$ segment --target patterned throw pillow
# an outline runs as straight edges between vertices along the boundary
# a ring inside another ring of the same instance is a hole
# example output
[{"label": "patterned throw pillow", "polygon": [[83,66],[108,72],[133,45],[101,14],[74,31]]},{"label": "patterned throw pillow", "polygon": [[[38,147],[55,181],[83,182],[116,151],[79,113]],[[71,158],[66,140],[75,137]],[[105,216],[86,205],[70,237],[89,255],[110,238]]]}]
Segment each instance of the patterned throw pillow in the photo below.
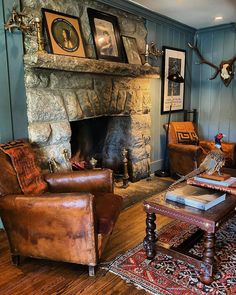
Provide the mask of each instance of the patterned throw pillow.
[{"label": "patterned throw pillow", "polygon": [[199,141],[199,139],[195,131],[178,131],[176,133],[177,135],[177,139],[178,143],[185,144],[198,145]]},{"label": "patterned throw pillow", "polygon": [[34,154],[29,143],[24,141],[18,140],[14,141],[4,144],[0,144],[0,149],[11,158],[12,164],[15,170],[19,184],[21,189],[24,194],[40,194],[47,190],[47,183],[43,180],[40,168],[37,166]]}]

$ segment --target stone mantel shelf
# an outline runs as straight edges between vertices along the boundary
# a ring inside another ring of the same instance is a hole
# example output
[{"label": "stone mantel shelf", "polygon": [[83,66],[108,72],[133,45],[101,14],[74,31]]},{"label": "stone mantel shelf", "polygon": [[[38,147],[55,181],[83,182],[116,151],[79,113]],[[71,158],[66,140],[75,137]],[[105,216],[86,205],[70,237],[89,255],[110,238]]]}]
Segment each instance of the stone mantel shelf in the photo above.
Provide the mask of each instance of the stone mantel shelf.
[{"label": "stone mantel shelf", "polygon": [[50,54],[44,53],[38,53],[34,54],[26,54],[24,57],[24,61],[25,65],[35,68],[49,69],[67,71],[86,73],[97,74],[111,75],[118,76],[137,77],[141,77],[160,78],[160,68],[156,67],[140,65],[136,65],[123,63],[113,62],[102,60],[83,58],[67,56]]}]

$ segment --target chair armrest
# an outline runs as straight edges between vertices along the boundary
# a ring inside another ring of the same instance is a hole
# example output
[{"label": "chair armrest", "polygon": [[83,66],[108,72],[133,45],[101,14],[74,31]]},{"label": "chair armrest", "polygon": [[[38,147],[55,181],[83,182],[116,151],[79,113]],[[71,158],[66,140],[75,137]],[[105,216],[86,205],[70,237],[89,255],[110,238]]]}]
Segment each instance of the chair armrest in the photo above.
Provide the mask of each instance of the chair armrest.
[{"label": "chair armrest", "polygon": [[193,157],[197,157],[203,153],[204,155],[205,153],[202,147],[200,146],[194,145],[176,144],[168,144],[168,147],[169,151],[175,152],[178,153],[184,153],[185,155],[187,154]]},{"label": "chair armrest", "polygon": [[51,192],[76,192],[74,191],[81,192],[113,192],[114,187],[113,186],[113,172],[109,169],[101,169],[97,170],[89,170],[77,171],[66,173],[53,173],[44,175],[45,180],[48,184],[49,190]]},{"label": "chair armrest", "polygon": [[94,202],[94,195],[87,193],[82,193],[52,194],[48,193],[40,196],[28,195],[9,195],[1,198],[0,207],[0,213],[10,244],[11,254],[44,258],[49,258],[53,260],[65,261],[84,264],[91,264],[96,265],[97,261],[97,252],[95,231]]},{"label": "chair armrest", "polygon": [[205,154],[203,149],[199,146],[194,145],[176,144],[169,144],[168,147],[168,154],[171,174],[175,174],[176,173],[181,175],[185,175],[197,168],[205,157]]}]

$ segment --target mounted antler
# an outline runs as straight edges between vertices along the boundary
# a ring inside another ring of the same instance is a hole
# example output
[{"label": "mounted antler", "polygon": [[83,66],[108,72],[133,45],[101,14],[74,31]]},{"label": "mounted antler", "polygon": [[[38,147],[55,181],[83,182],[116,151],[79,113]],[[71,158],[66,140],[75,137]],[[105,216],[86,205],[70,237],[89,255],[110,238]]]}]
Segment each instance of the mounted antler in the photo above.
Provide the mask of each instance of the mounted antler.
[{"label": "mounted antler", "polygon": [[202,55],[197,47],[198,46],[194,46],[189,43],[188,42],[188,46],[195,51],[199,58],[200,59],[199,64],[207,64],[212,67],[216,70],[215,74],[208,80],[212,80],[216,78],[219,73],[220,73],[220,76],[226,87],[227,86],[228,86],[233,78],[234,74],[233,67],[233,65],[236,60],[236,56],[234,57],[230,60],[226,61],[222,61],[219,67],[218,67],[214,64],[206,60]]}]

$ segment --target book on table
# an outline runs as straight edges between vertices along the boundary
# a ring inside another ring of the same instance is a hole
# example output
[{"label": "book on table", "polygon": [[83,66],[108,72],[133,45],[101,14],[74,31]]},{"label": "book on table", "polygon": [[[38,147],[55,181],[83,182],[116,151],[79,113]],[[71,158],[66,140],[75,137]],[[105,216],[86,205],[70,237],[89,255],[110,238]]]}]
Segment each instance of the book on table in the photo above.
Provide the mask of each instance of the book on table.
[{"label": "book on table", "polygon": [[197,181],[203,182],[215,185],[218,185],[226,187],[232,187],[236,186],[236,177],[229,177],[228,179],[220,181],[211,179],[209,178],[201,177],[201,175],[197,176],[196,175],[193,179]]},{"label": "book on table", "polygon": [[175,189],[166,192],[166,200],[172,201],[203,210],[207,210],[216,205],[224,201],[226,196],[226,194],[221,192],[222,191],[216,191],[211,189],[205,188],[190,185],[186,185],[184,186],[175,188]]},{"label": "book on table", "polygon": [[215,184],[205,181],[200,181],[193,178],[191,178],[187,180],[187,184],[192,185],[203,187],[209,188],[225,192],[235,195],[236,195],[236,187],[235,182],[232,184],[228,186],[227,186],[220,184]]}]

